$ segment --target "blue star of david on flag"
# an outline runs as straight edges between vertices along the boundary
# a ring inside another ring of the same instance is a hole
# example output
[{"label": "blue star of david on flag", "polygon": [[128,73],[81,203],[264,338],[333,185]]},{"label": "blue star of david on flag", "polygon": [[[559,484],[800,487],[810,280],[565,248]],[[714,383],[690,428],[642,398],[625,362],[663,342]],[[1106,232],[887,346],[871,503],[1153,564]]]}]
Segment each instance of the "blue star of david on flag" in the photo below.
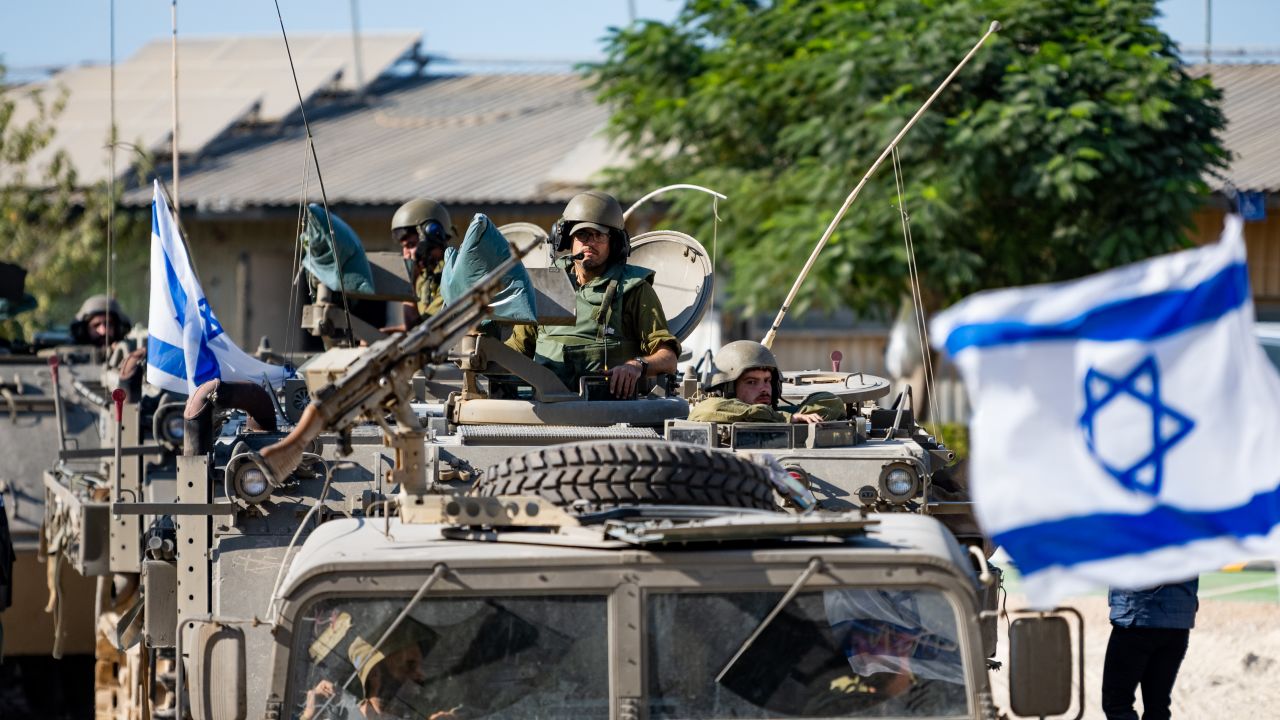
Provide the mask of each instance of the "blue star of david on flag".
[{"label": "blue star of david on flag", "polygon": [[[1087,371],[1083,384],[1086,407],[1079,420],[1090,453],[1099,464],[1126,489],[1155,496],[1161,491],[1165,455],[1189,434],[1195,426],[1194,421],[1165,404],[1160,396],[1160,373],[1154,356],[1148,356],[1123,377],[1113,377],[1092,367]],[[1128,422],[1149,423],[1149,444],[1133,446],[1123,441],[1108,446],[1105,437],[1115,424]]]}]

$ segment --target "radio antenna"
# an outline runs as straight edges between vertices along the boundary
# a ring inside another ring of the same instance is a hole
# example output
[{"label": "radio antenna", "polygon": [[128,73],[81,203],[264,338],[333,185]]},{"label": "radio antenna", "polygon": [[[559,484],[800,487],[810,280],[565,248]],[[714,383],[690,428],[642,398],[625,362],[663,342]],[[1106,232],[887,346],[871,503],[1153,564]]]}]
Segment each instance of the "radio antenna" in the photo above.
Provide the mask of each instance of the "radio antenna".
[{"label": "radio antenna", "polygon": [[833,218],[812,252],[790,290],[776,318],[761,342],[765,347],[770,348],[779,328],[799,290],[823,248],[865,184],[934,101],[976,53],[990,36],[1001,29],[1001,24],[997,21],[993,21],[986,32],[935,90],[888,145],[846,199],[842,206]]}]

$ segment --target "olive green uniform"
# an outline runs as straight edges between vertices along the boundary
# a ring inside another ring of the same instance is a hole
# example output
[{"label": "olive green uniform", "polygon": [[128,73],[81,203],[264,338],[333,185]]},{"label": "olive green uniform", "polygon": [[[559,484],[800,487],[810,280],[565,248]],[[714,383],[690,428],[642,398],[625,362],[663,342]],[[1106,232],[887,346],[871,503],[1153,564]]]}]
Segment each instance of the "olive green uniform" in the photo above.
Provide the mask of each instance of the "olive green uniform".
[{"label": "olive green uniform", "polygon": [[444,263],[442,259],[432,272],[421,272],[415,280],[414,287],[417,300],[417,310],[422,318],[433,316],[443,307],[443,299],[441,291],[441,282]]},{"label": "olive green uniform", "polygon": [[789,423],[793,414],[816,413],[825,421],[845,420],[845,407],[838,397],[828,392],[819,392],[806,397],[798,409],[789,405],[787,410],[780,410],[764,404],[751,404],[732,398],[713,397],[702,400],[691,409],[688,419],[692,421],[728,423],[743,422],[772,423]]},{"label": "olive green uniform", "polygon": [[601,373],[636,357],[650,355],[665,344],[678,354],[680,341],[669,331],[664,311],[652,285],[654,272],[645,268],[623,264],[612,265],[600,276],[580,286],[568,260],[559,259],[557,265],[564,268],[575,288],[576,308],[576,324],[560,326],[516,326],[506,345],[548,367],[572,390],[577,388],[579,379],[584,375]]}]

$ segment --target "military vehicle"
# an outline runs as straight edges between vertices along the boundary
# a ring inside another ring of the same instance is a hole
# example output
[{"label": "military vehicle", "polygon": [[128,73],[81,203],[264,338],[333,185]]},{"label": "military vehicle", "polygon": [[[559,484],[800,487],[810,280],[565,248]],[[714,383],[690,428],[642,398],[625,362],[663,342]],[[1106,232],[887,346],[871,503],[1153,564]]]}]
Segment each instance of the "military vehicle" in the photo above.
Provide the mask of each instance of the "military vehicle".
[{"label": "military vehicle", "polygon": [[[132,348],[131,339],[117,343],[111,353],[88,342],[87,327],[92,315],[115,313],[117,334],[127,333],[130,320],[102,295],[86,299],[69,331],[38,331],[29,341],[0,340],[0,499],[14,551],[12,574],[6,573],[4,538],[0,538],[0,665],[0,717],[80,717],[93,706],[92,685],[98,647],[95,623],[106,588],[92,576],[71,570],[60,542],[73,536],[70,532],[47,534],[41,531],[47,516],[57,517],[63,525],[70,519],[61,508],[47,508],[42,473],[50,471],[81,476],[89,496],[102,480],[102,462],[113,454],[101,435],[108,427],[100,421],[110,403],[108,387],[114,387]],[[12,317],[14,308],[34,308],[36,300],[24,292],[26,272],[12,264],[0,263],[0,318]],[[149,469],[158,481],[164,474],[163,449],[151,442],[149,456],[131,455],[139,464],[145,458],[157,464]],[[109,516],[103,511],[86,518],[89,538],[102,539]],[[147,424],[155,420],[161,397],[147,397],[140,403]],[[169,425],[181,430],[181,405],[168,414]]]},{"label": "military vehicle", "polygon": [[[59,384],[69,390],[58,399],[47,358],[31,353],[0,354],[0,457],[5,458],[0,474],[0,512],[6,512],[15,558],[8,590],[12,605],[6,608],[0,600],[3,662],[0,666],[0,715],[23,711],[59,716],[79,704],[81,711],[91,703],[87,684],[92,675],[94,651],[95,579],[72,572],[60,564],[44,562],[48,549],[41,541],[40,527],[45,514],[42,473],[59,460],[59,452],[88,453],[100,446],[96,411],[77,387],[92,395],[102,395],[96,387],[101,364],[94,361],[94,348],[62,348]],[[51,662],[56,655],[68,677],[80,676],[79,692],[70,696],[57,692],[61,682]],[[95,465],[68,458],[67,463],[91,470]],[[8,551],[0,546],[0,556]]]},{"label": "military vehicle", "polygon": [[[851,420],[813,426],[688,423],[689,379],[662,378],[637,399],[609,400],[591,377],[574,389],[487,334],[474,331],[513,260],[506,261],[426,324],[360,348],[334,347],[299,368],[312,400],[296,415],[297,383],[276,398],[251,383],[209,383],[187,401],[174,477],[128,472],[122,457],[140,457],[141,435],[119,433],[106,483],[85,483],[83,473],[47,473],[46,532],[66,532],[62,546],[70,564],[87,577],[115,577],[117,553],[136,560],[137,589],[111,593],[99,618],[129,671],[98,674],[99,715],[111,717],[349,717],[372,710],[427,717],[739,717],[933,714],[987,718],[995,713],[986,672],[993,652],[997,572],[930,515],[964,517],[967,502],[934,498],[931,486],[950,460],[949,452],[915,425],[904,398],[888,409],[874,403],[889,392],[882,378],[840,371],[789,374],[784,396],[830,388],[846,402]],[[1061,713],[1072,698],[1067,622],[1051,616],[1022,619],[1012,646],[1016,712],[1029,715]],[[659,265],[657,287],[676,336],[684,338],[700,318],[712,282],[707,252],[687,235],[667,232],[634,238],[632,262]],[[572,315],[572,293],[562,272],[528,258],[541,323]],[[138,394],[120,391],[115,396],[114,426],[140,426]],[[461,371],[456,383],[421,374],[447,363]],[[1046,654],[1027,658],[1028,644]]]}]

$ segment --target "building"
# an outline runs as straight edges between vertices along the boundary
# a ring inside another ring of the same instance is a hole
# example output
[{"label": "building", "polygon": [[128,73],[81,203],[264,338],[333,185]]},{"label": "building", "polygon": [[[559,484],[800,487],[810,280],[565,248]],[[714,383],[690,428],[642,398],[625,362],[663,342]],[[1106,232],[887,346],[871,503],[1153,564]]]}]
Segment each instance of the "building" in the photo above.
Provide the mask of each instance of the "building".
[{"label": "building", "polygon": [[1220,235],[1225,214],[1232,210],[1239,211],[1243,200],[1246,220],[1245,227],[1252,290],[1259,320],[1280,321],[1280,139],[1280,113],[1275,112],[1280,98],[1280,64],[1231,64],[1196,66],[1196,73],[1208,74],[1223,93],[1223,109],[1227,119],[1224,141],[1233,158],[1223,177],[1207,178],[1215,195],[1195,216],[1192,237],[1198,243],[1212,242]]},{"label": "building", "polygon": [[[417,34],[365,36],[367,77],[357,77],[348,42],[335,36],[301,36],[291,39],[323,184],[323,193],[279,38],[230,38],[184,41],[179,206],[206,294],[232,338],[249,348],[268,335],[276,346],[299,331],[288,305],[301,200],[320,202],[325,195],[333,211],[352,225],[370,250],[391,249],[388,220],[402,201],[428,195],[449,204],[460,231],[473,212],[486,211],[498,224],[521,220],[548,227],[570,196],[596,179],[600,170],[625,159],[608,147],[601,134],[609,116],[581,77],[565,74],[504,74],[437,76],[426,74]],[[1280,91],[1280,64],[1193,66],[1194,73],[1208,73],[1224,92],[1225,144],[1234,156],[1224,176],[1206,178],[1214,194],[1194,218],[1193,241],[1204,243],[1217,238],[1225,213],[1245,198],[1253,211],[1245,227],[1258,317],[1280,321],[1280,142],[1280,117],[1272,110]],[[841,313],[824,322],[819,317],[789,320],[774,349],[787,367],[826,367],[832,349],[844,353],[844,367],[881,373],[888,330],[883,323],[857,323]],[[167,110],[168,43],[152,43],[118,69],[118,93],[134,93],[147,121],[121,121],[122,137],[141,136],[141,143],[159,156],[168,144]],[[54,79],[71,81],[72,102],[58,130],[78,139],[72,156],[90,164],[101,149],[89,120],[105,101],[103,68],[77,68]],[[967,406],[950,370],[943,368],[939,376],[952,386],[938,389],[948,418],[967,417]],[[760,323],[738,323],[719,332],[700,332],[706,343],[764,334]],[[140,208],[150,202],[150,188],[135,188],[125,199]],[[168,179],[171,169],[162,165],[156,175]]]}]

